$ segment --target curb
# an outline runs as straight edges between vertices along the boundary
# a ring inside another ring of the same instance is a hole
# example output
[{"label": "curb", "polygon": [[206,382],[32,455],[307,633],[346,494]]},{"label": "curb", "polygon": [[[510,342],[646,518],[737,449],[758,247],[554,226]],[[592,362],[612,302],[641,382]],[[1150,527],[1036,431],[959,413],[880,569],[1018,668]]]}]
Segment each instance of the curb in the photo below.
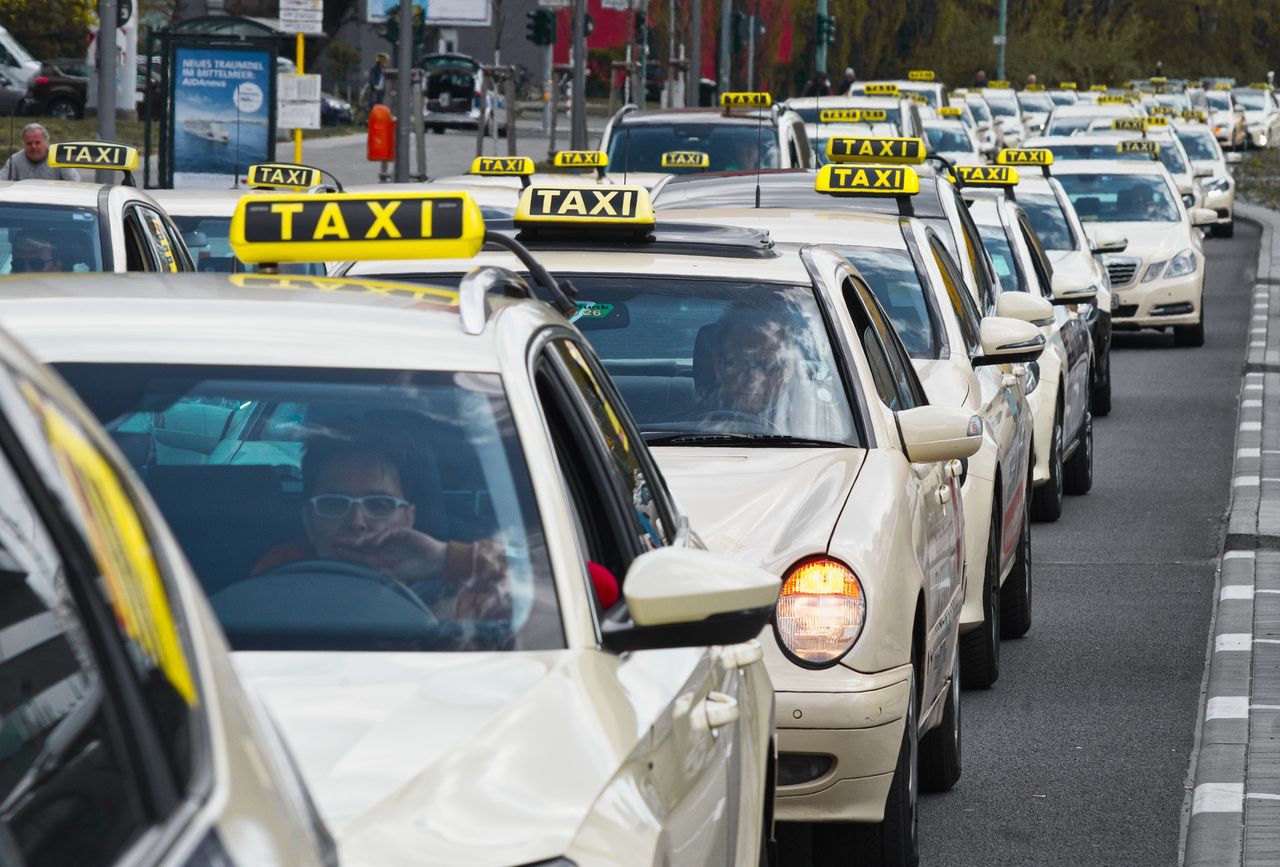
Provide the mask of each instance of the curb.
[{"label": "curb", "polygon": [[1239,401],[1231,491],[1216,586],[1197,727],[1184,812],[1184,836],[1180,862],[1187,867],[1280,863],[1280,740],[1280,648],[1280,450],[1263,452],[1264,417],[1280,426],[1280,330],[1269,325],[1280,313],[1280,294],[1272,291],[1280,282],[1280,213],[1237,203],[1234,217],[1259,225],[1262,232]]}]

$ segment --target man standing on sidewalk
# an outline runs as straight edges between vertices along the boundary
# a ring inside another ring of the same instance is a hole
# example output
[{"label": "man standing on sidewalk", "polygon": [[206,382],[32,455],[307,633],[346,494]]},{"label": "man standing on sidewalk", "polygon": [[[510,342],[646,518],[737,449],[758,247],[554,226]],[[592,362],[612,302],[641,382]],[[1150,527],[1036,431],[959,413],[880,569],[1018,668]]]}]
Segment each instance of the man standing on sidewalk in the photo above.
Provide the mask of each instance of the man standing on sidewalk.
[{"label": "man standing on sidewalk", "polygon": [[17,181],[29,179],[80,181],[79,173],[75,169],[49,167],[47,160],[49,148],[48,132],[40,123],[29,123],[22,131],[23,150],[13,154],[0,169],[0,181]]},{"label": "man standing on sidewalk", "polygon": [[370,92],[370,105],[385,104],[386,82],[385,68],[389,60],[389,55],[384,52],[379,52],[376,57],[375,63],[371,68],[368,75],[368,85]]}]

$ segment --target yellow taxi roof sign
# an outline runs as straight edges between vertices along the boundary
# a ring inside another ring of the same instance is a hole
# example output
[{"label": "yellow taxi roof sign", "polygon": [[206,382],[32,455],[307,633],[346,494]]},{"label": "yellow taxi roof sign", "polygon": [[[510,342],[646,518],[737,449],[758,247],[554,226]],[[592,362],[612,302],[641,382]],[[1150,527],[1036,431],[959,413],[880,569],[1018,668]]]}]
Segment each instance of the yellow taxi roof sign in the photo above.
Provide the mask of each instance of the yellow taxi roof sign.
[{"label": "yellow taxi roof sign", "polygon": [[553,161],[553,166],[564,168],[591,168],[602,169],[607,166],[608,158],[605,152],[597,150],[564,150],[556,152]]},{"label": "yellow taxi roof sign", "polygon": [[51,146],[47,161],[49,166],[56,168],[71,168],[93,170],[105,170],[131,172],[137,169],[139,160],[137,149],[123,144],[99,141],[71,141],[57,143]]},{"label": "yellow taxi roof sign", "polygon": [[938,113],[940,117],[959,117],[963,115],[961,108],[954,106],[943,106],[938,109]]},{"label": "yellow taxi roof sign", "polygon": [[1127,117],[1123,118],[1114,118],[1111,124],[1112,129],[1118,131],[1135,131],[1142,132],[1147,129],[1149,118],[1141,117]]},{"label": "yellow taxi roof sign", "polygon": [[1046,148],[1007,148],[1001,150],[997,155],[997,164],[1015,166],[1021,165],[1040,166],[1047,166],[1052,165],[1054,161],[1053,152]]},{"label": "yellow taxi roof sign", "polygon": [[868,96],[900,96],[901,92],[897,84],[890,82],[868,82],[863,87],[863,93]]},{"label": "yellow taxi roof sign", "polygon": [[1078,89],[1076,81],[1060,81],[1057,89],[1074,91]]},{"label": "yellow taxi roof sign", "polygon": [[1011,89],[1011,82],[1004,80],[993,80],[988,82],[988,88],[995,89]]},{"label": "yellow taxi roof sign", "polygon": [[1044,85],[1036,84],[1027,84],[1025,88],[1026,92],[1040,92],[1045,90]]},{"label": "yellow taxi roof sign", "polygon": [[323,173],[319,169],[309,166],[286,163],[263,163],[250,166],[247,173],[247,181],[250,186],[262,188],[280,188],[298,190],[304,190],[319,185],[323,179]]},{"label": "yellow taxi roof sign", "polygon": [[531,158],[522,156],[494,157],[478,156],[473,160],[468,173],[480,176],[489,176],[526,177],[534,174],[535,168],[534,162]]},{"label": "yellow taxi roof sign", "polygon": [[1131,103],[1129,97],[1122,95],[1103,95],[1097,98],[1097,105],[1122,105]]},{"label": "yellow taxi roof sign", "polygon": [[1090,92],[1105,93],[1110,87],[1106,84],[1094,84],[1090,86]]},{"label": "yellow taxi roof sign", "polygon": [[1189,109],[1181,112],[1179,116],[1184,120],[1191,121],[1207,122],[1208,116],[1206,111],[1199,109]]},{"label": "yellow taxi roof sign", "polygon": [[1253,89],[1264,90],[1269,90],[1273,89],[1271,84],[1267,82],[1254,82],[1248,86]]},{"label": "yellow taxi roof sign", "polygon": [[1155,128],[1168,126],[1168,117],[1162,114],[1151,116],[1149,116],[1143,119],[1147,128]]},{"label": "yellow taxi roof sign", "polygon": [[922,93],[914,91],[909,91],[906,95],[915,102],[922,104],[928,104],[929,101],[926,95]]},{"label": "yellow taxi roof sign", "polygon": [[953,174],[961,186],[972,187],[1012,187],[1017,185],[1019,181],[1019,176],[1016,168],[1005,165],[983,166],[964,166],[956,165]]},{"label": "yellow taxi roof sign", "polygon": [[830,163],[893,164],[922,164],[927,156],[924,140],[919,138],[861,137],[833,136],[827,140],[826,155]]},{"label": "yellow taxi roof sign", "polygon": [[935,81],[936,77],[935,71],[930,69],[919,69],[908,71],[908,80],[922,82],[931,82]]},{"label": "yellow taxi roof sign", "polygon": [[919,176],[911,166],[893,165],[845,165],[830,163],[820,169],[815,180],[815,192],[851,196],[888,196],[899,197],[916,195],[919,191]]},{"label": "yellow taxi roof sign", "polygon": [[1153,116],[1173,116],[1177,114],[1177,110],[1173,107],[1164,105],[1154,105],[1149,108],[1149,113]]},{"label": "yellow taxi roof sign", "polygon": [[771,94],[764,92],[725,92],[720,95],[720,104],[724,109],[739,108],[769,108],[772,104]]},{"label": "yellow taxi roof sign", "polygon": [[514,215],[515,224],[524,226],[559,225],[648,228],[653,226],[655,218],[650,196],[646,187],[635,185],[616,185],[589,187],[563,187],[534,185],[523,191]]},{"label": "yellow taxi roof sign", "polygon": [[854,108],[838,108],[834,109],[820,109],[819,113],[818,122],[823,124],[830,123],[857,123],[862,121],[862,110]]},{"label": "yellow taxi roof sign", "polygon": [[1148,79],[1149,83],[1153,85],[1164,85],[1168,83],[1167,77],[1163,76],[1154,76]]},{"label": "yellow taxi roof sign", "polygon": [[707,169],[710,164],[709,154],[702,151],[669,151],[663,153],[661,157],[661,168],[686,168]]},{"label": "yellow taxi roof sign", "polygon": [[1218,82],[1214,85],[1216,90],[1232,90],[1232,85],[1227,82]]},{"label": "yellow taxi roof sign", "polygon": [[1160,146],[1159,142],[1148,139],[1141,139],[1137,140],[1128,140],[1122,141],[1117,144],[1117,153],[1122,154],[1131,154],[1136,153],[1147,154],[1158,156],[1160,152]]},{"label": "yellow taxi roof sign", "polygon": [[347,260],[435,259],[472,258],[483,248],[485,229],[479,206],[464,192],[433,191],[390,194],[270,194],[240,198],[230,225],[230,242],[238,258],[247,263],[316,262]]}]

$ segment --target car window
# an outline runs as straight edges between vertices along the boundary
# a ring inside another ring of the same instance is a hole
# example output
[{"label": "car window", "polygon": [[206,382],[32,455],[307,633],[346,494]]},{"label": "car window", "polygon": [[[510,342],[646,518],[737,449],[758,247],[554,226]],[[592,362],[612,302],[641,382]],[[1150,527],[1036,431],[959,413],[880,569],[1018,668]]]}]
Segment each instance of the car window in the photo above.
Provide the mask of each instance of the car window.
[{"label": "car window", "polygon": [[137,215],[156,270],[163,272],[177,272],[180,268],[179,253],[170,241],[163,219],[153,209],[141,206],[134,206],[130,209]]},{"label": "car window", "polygon": [[1215,140],[1212,134],[1206,130],[1194,129],[1180,129],[1176,130],[1178,137],[1191,160],[1215,161],[1221,159],[1214,145]]},{"label": "car window", "polygon": [[18,204],[2,204],[0,208],[0,274],[46,271],[81,272],[98,272],[104,270],[97,212],[95,208]]},{"label": "car window", "polygon": [[1051,296],[1053,268],[1036,233],[1025,215],[1019,215],[1018,224],[1024,242],[1029,250],[1032,266],[1035,271],[1037,280],[1046,296]]},{"label": "car window", "polygon": [[906,352],[873,293],[862,281],[847,277],[842,284],[842,293],[861,344],[867,357],[879,396],[884,404],[893,410],[909,409],[927,402]]},{"label": "car window", "polygon": [[960,326],[960,331],[970,357],[977,351],[980,345],[980,317],[971,295],[965,288],[958,268],[939,239],[931,233],[929,239],[930,250],[940,271],[947,295]]},{"label": "car window", "polygon": [[[173,220],[181,233],[185,244],[195,261],[196,270],[204,272],[256,272],[260,270],[260,266],[245,263],[236,257],[229,242],[231,217],[183,216],[173,216]],[[303,274],[314,276],[323,276],[327,273],[324,263],[279,263],[278,273]],[[499,214],[496,218],[511,217],[510,211]],[[485,219],[495,218],[485,212]]]},{"label": "car window", "polygon": [[615,126],[608,145],[608,171],[612,173],[636,172],[686,173],[702,169],[671,169],[661,166],[662,155],[669,151],[699,151],[709,154],[709,165],[706,170],[710,172],[780,168],[779,137],[773,122],[766,119],[761,123],[710,123],[704,122],[632,123]]},{"label": "car window", "polygon": [[931,151],[940,152],[952,151],[969,152],[974,151],[974,146],[967,132],[961,128],[957,128],[934,126],[926,126],[925,133]]},{"label": "car window", "polygon": [[982,311],[989,313],[995,309],[995,288],[993,284],[993,274],[976,226],[968,209],[961,201],[957,201],[957,211],[962,230],[960,240],[963,240],[963,252],[968,258],[976,280],[978,295],[978,302]]},{"label": "car window", "polygon": [[198,575],[234,649],[280,650],[453,651],[562,648],[563,634],[532,486],[499,376],[456,372],[322,370],[236,366],[71,364],[60,369],[119,444],[145,482]]},{"label": "car window", "polygon": [[1077,249],[1073,233],[1062,205],[1055,194],[1027,194],[1019,193],[1017,202],[1024,210],[1043,246],[1050,250],[1072,250]]},{"label": "car window", "polygon": [[1107,174],[1065,174],[1057,176],[1075,207],[1082,222],[1178,222],[1181,218],[1180,210],[1163,177],[1149,175]]},{"label": "car window", "polygon": [[1004,290],[1025,292],[1029,291],[1024,272],[1002,226],[994,225],[980,225],[979,230],[984,244],[992,260]]},{"label": "car window", "polygon": [[933,359],[939,358],[942,344],[941,330],[936,322],[929,294],[908,252],[900,250],[866,247],[842,247],[838,250],[858,271],[870,286],[892,322],[908,353],[912,358]]}]

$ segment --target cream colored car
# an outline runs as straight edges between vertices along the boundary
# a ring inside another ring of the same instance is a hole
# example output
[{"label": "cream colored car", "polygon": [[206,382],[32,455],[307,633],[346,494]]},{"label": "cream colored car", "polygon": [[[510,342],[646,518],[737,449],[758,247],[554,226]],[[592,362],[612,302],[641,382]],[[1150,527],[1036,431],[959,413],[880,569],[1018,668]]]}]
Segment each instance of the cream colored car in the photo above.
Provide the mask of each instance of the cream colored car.
[{"label": "cream colored car", "polygon": [[[760,638],[777,700],[778,789],[776,817],[841,846],[818,846],[825,856],[905,863],[917,857],[917,790],[949,788],[961,773],[957,628],[963,602],[963,512],[959,499],[960,462],[981,447],[982,420],[967,409],[931,405],[891,322],[862,277],[837,252],[817,245],[777,245],[764,233],[719,225],[589,220],[566,206],[570,192],[531,188],[513,226],[489,228],[523,240],[552,273],[575,284],[583,314],[575,321],[600,355],[709,548],[761,567],[784,580],[773,628]],[[353,262],[349,274],[453,281],[458,266],[445,261]],[[486,251],[479,262],[522,270],[523,265],[509,254]]]},{"label": "cream colored car", "polygon": [[[232,230],[239,258],[262,263],[245,239],[287,254],[282,212],[301,228],[327,208],[351,225],[370,201],[388,215],[430,206],[439,236],[462,232],[460,241],[410,241],[409,253],[445,250],[468,275],[457,288],[258,274],[194,276],[180,282],[134,279],[12,281],[0,317],[68,376],[122,443],[198,573],[245,675],[276,717],[347,865],[658,865],[756,864],[771,830],[773,696],[755,637],[768,622],[779,591],[778,575],[706,551],[669,493],[630,416],[583,336],[512,273],[472,266],[484,232],[475,205],[461,195],[390,194],[380,199],[263,195]],[[363,258],[404,253],[400,240],[361,242]],[[568,299],[544,285],[563,310]]]},{"label": "cream colored car", "polygon": [[1113,296],[1113,328],[1172,328],[1175,346],[1201,346],[1204,341],[1203,287],[1205,272],[1202,231],[1216,223],[1217,213],[1204,208],[1186,210],[1165,168],[1154,162],[1092,160],[1055,164],[1054,177],[1062,183],[1091,239],[1106,229],[1123,235],[1128,241],[1123,254],[1107,254],[1104,259],[1109,272]]},{"label": "cream colored car", "polygon": [[1217,220],[1211,230],[1216,237],[1232,237],[1234,233],[1234,205],[1236,184],[1229,164],[1240,162],[1241,157],[1239,153],[1225,154],[1208,125],[1198,120],[1176,120],[1173,126],[1174,131],[1200,177],[1204,193],[1204,207],[1214,210],[1217,215]]}]

